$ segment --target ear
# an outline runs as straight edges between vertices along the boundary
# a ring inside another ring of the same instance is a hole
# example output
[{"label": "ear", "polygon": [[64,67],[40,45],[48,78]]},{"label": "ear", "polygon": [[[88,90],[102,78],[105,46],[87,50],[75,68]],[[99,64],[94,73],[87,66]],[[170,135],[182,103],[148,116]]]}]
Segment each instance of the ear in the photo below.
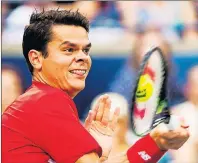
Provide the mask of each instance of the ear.
[{"label": "ear", "polygon": [[42,53],[36,50],[30,50],[28,54],[29,60],[34,69],[38,71],[42,69],[43,58]]}]

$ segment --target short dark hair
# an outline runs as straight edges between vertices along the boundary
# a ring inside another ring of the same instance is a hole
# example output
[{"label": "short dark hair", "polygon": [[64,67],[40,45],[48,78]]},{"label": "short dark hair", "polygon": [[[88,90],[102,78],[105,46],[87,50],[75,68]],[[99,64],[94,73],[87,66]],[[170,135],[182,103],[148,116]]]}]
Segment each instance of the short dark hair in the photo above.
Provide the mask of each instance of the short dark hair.
[{"label": "short dark hair", "polygon": [[53,10],[45,11],[43,10],[42,12],[38,13],[37,11],[33,12],[30,18],[30,25],[26,26],[24,31],[22,47],[23,47],[23,54],[25,58],[31,74],[33,74],[33,67],[30,62],[28,56],[29,51],[32,49],[42,52],[42,54],[45,58],[48,56],[46,48],[47,43],[51,40],[51,35],[52,25],[69,25],[80,26],[84,28],[88,33],[89,31],[89,23],[88,19],[84,16],[77,10],[78,11],[64,10]]}]

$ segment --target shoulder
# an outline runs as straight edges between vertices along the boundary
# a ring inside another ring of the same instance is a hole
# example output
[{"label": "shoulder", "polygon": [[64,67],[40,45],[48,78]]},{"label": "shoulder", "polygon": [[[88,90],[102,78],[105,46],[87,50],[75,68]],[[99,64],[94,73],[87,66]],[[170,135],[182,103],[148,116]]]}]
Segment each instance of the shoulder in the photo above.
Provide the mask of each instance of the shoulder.
[{"label": "shoulder", "polygon": [[25,108],[31,112],[34,110],[34,112],[36,111],[40,112],[45,111],[51,111],[55,109],[56,111],[60,110],[59,111],[63,108],[68,108],[64,110],[67,111],[72,110],[76,110],[76,107],[72,99],[63,91],[59,89],[48,86],[49,85],[39,84],[37,82],[37,85],[33,85],[22,95],[17,99],[15,103],[17,104],[17,106]]},{"label": "shoulder", "polygon": [[73,100],[63,91],[57,88],[52,87],[48,85],[37,82],[37,83],[34,82],[30,88],[22,95],[19,97],[19,101],[21,99],[23,101],[31,101],[33,103],[38,103],[46,101],[49,103],[52,103],[58,100],[59,101],[65,101],[72,102]]},{"label": "shoulder", "polygon": [[50,112],[63,113],[68,113],[75,112],[76,108],[76,107],[73,101],[67,94],[62,91],[58,90],[52,90],[49,92],[44,92],[42,96],[40,96],[36,101],[36,105],[37,107],[40,111],[45,110],[43,111],[49,110],[46,112],[52,111]]}]

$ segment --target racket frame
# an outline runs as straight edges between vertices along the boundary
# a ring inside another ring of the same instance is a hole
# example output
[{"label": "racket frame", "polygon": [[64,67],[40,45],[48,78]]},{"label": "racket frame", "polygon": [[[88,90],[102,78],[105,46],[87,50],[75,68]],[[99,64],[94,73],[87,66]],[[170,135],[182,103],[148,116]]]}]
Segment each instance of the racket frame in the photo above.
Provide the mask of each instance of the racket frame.
[{"label": "racket frame", "polygon": [[[168,124],[170,119],[170,113],[168,107],[167,89],[168,71],[168,66],[167,62],[164,57],[162,51],[159,47],[155,47],[146,53],[140,65],[140,69],[137,76],[136,83],[134,84],[136,84],[133,92],[134,92],[132,99],[132,102],[130,111],[130,115],[132,131],[134,132],[134,134],[140,137],[142,137],[149,133],[149,132],[159,124],[163,122]],[[148,63],[149,59],[155,51],[158,51],[159,54],[162,62],[164,72],[163,76],[162,83],[159,95],[157,106],[154,113],[152,123],[149,129],[143,133],[139,134],[136,131],[133,117],[134,113],[136,94],[136,90],[137,92],[138,85],[141,75],[142,75],[145,68]],[[158,109],[162,103],[162,102],[166,104],[165,105],[160,107],[165,107],[159,112]],[[159,113],[157,113],[158,111]]]}]

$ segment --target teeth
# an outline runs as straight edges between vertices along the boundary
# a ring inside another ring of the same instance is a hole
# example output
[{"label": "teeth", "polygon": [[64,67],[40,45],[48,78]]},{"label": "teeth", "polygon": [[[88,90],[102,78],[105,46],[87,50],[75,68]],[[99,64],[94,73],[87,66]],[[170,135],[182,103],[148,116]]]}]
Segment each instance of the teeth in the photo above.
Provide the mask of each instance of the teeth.
[{"label": "teeth", "polygon": [[86,70],[73,70],[69,72],[71,72],[71,73],[80,75],[84,75],[86,72]]}]

